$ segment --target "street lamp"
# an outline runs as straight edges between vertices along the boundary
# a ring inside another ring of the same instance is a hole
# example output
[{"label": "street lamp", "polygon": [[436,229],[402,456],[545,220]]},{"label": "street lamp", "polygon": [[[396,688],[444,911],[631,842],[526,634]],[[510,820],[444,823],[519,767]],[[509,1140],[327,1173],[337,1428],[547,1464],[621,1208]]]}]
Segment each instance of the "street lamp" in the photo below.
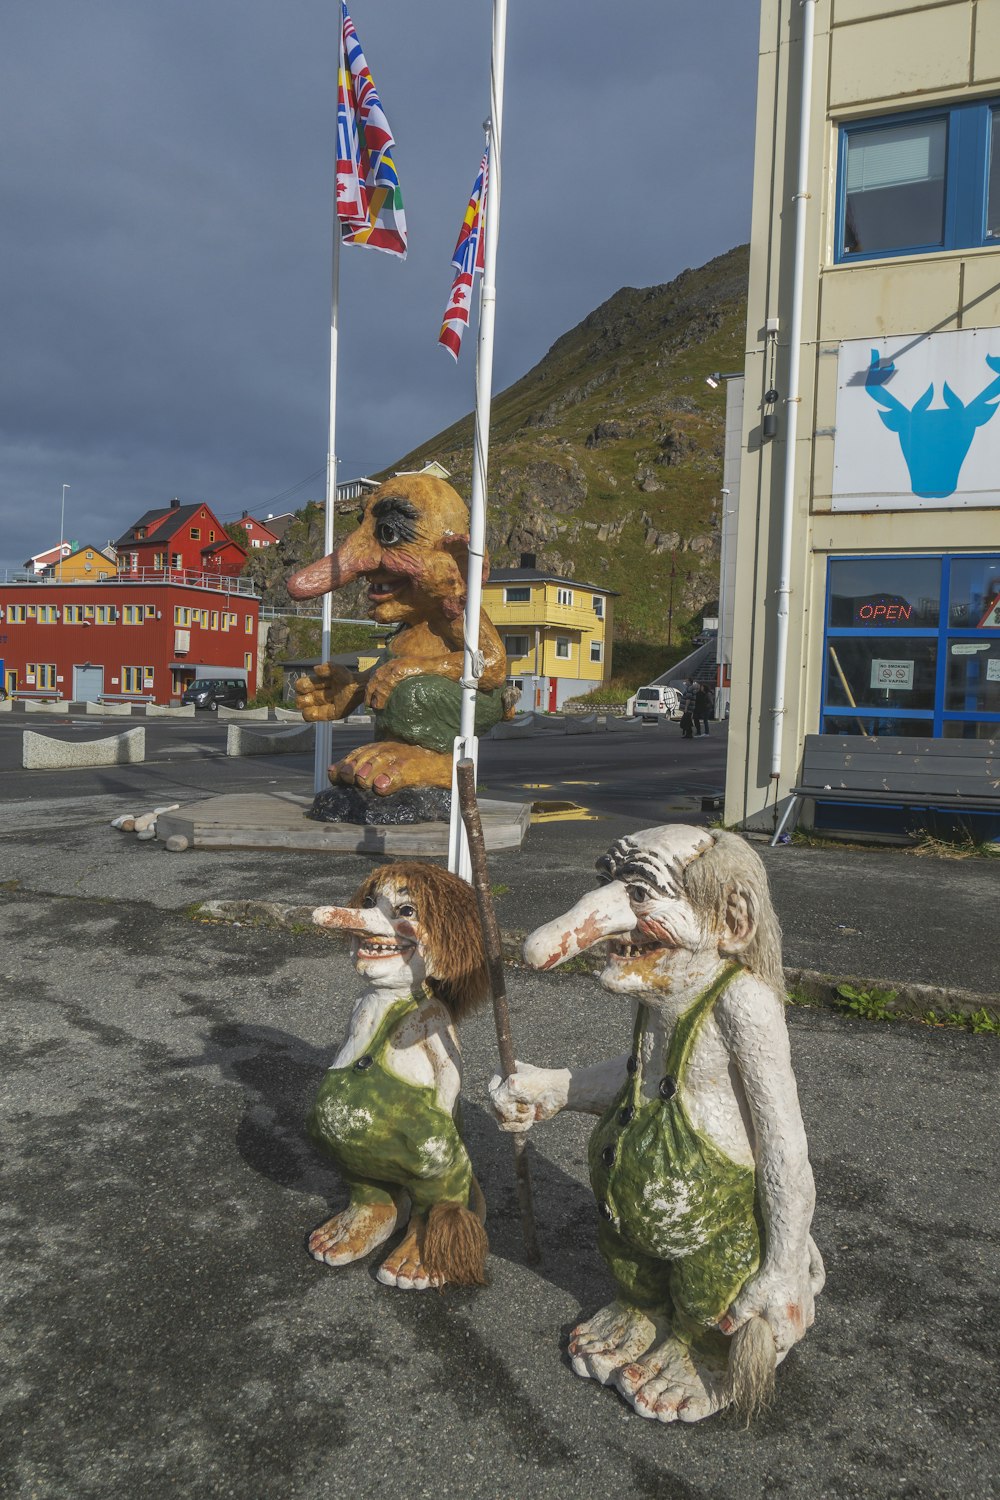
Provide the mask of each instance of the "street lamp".
[{"label": "street lamp", "polygon": [[61,582],[62,570],[62,565],[64,557],[63,547],[64,537],[64,529],[65,497],[67,489],[71,487],[67,484],[62,484],[62,491],[59,550],[59,570],[58,577]]}]

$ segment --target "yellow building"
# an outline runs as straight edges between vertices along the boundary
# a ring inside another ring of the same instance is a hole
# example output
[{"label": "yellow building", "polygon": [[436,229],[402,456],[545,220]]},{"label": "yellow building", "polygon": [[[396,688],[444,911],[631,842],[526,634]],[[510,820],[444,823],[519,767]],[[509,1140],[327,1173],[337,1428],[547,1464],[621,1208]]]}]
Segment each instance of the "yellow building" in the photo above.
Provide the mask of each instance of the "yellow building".
[{"label": "yellow building", "polygon": [[104,550],[89,546],[77,546],[70,554],[50,565],[46,571],[54,578],[61,582],[94,582],[116,577],[117,561],[113,549]]},{"label": "yellow building", "polygon": [[483,590],[483,605],[506,648],[508,681],[520,689],[519,710],[558,710],[567,699],[592,691],[610,678],[612,661],[613,590],[561,577],[536,568],[534,554],[523,554],[518,568],[495,568]]}]

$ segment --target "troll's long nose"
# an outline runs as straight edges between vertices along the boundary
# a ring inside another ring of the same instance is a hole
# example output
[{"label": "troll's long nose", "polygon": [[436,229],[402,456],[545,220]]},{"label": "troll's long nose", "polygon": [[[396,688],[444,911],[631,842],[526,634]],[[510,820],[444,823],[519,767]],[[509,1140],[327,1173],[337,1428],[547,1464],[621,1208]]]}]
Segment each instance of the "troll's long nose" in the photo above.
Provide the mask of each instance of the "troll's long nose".
[{"label": "troll's long nose", "polygon": [[378,907],[358,909],[327,906],[314,909],[312,919],[315,924],[335,929],[348,933],[395,938],[397,934],[393,924]]},{"label": "troll's long nose", "polygon": [[336,590],[353,581],[363,574],[377,571],[381,564],[382,552],[364,525],[352,533],[328,555],[300,570],[286,581],[289,594],[296,599],[305,599]]},{"label": "troll's long nose", "polygon": [[622,883],[617,881],[600,887],[584,896],[565,914],[540,927],[528,936],[523,949],[525,961],[533,968],[546,970],[554,967],[605,939],[630,932],[635,928],[636,919]]}]

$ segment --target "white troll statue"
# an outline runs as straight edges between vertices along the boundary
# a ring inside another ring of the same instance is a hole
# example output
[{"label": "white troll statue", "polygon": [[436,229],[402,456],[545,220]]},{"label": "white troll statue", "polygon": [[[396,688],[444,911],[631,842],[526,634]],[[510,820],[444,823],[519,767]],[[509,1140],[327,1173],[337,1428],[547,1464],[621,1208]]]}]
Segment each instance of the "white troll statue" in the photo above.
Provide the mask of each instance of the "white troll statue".
[{"label": "white troll statue", "polygon": [[634,1033],[628,1054],[581,1069],[546,1069],[518,1063],[514,1075],[489,1087],[502,1129],[520,1132],[566,1108],[600,1116],[589,1144],[590,1179],[597,1199],[599,1248],[617,1284],[616,1300],[572,1331],[568,1348],[575,1373],[614,1386],[639,1414],[665,1422],[698,1420],[733,1404],[748,1418],[772,1397],[775,1367],[814,1321],[814,1299],[825,1281],[822,1259],[809,1233],[815,1194],[785,1025],[780,933],[760,859],[747,842],[735,835],[676,825],[645,830],[620,840],[597,862],[599,887],[526,939],[525,961],[548,970],[602,941],[608,944],[601,986],[635,1002]]}]

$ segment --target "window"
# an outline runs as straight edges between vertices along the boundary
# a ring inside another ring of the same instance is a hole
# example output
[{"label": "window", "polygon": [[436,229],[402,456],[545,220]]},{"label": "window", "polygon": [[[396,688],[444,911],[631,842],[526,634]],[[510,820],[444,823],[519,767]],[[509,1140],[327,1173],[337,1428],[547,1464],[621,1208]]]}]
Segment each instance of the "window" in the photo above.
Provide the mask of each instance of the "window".
[{"label": "window", "polygon": [[189,534],[191,540],[200,540],[201,536],[201,532],[199,527],[189,527]]},{"label": "window", "polygon": [[829,564],[822,723],[822,733],[963,738],[996,737],[1000,732],[1000,554],[832,559]]},{"label": "window", "polygon": [[570,655],[570,640],[565,637],[557,637],[555,643],[555,654],[558,659],[569,659]]},{"label": "window", "polygon": [[598,619],[604,619],[604,600],[603,596],[593,594],[592,599],[593,611]]},{"label": "window", "polygon": [[183,566],[183,557],[181,553],[178,552],[171,554],[171,567],[180,570]]},{"label": "window", "polygon": [[213,630],[219,630],[219,610],[212,610],[210,617],[210,628]]},{"label": "window", "polygon": [[123,617],[125,625],[138,625],[143,623],[144,615],[144,607],[141,605],[130,605],[126,604],[123,608]]},{"label": "window", "polygon": [[152,687],[154,679],[154,672],[152,666],[122,666],[122,684],[123,692],[129,694],[142,692],[145,687]]},{"label": "window", "polygon": [[572,607],[573,603],[573,591],[565,588],[557,588],[557,605],[566,606]]},{"label": "window", "polygon": [[590,644],[590,659],[592,663],[601,663],[603,659],[603,642],[594,639]]},{"label": "window", "polygon": [[92,562],[94,558],[94,553],[89,549],[86,553],[86,562]]},{"label": "window", "polygon": [[244,665],[245,669],[248,673],[252,671],[253,667],[253,652],[246,652],[244,655]]},{"label": "window", "polygon": [[63,622],[66,624],[81,624],[84,619],[84,606],[69,604],[64,607],[63,614]]},{"label": "window", "polygon": [[34,687],[38,689],[51,689],[56,687],[56,664],[37,664],[27,663],[26,668],[26,678],[29,684],[34,677]]},{"label": "window", "polygon": [[37,617],[38,623],[55,623],[57,619],[57,606],[52,605],[41,604],[37,606]]},{"label": "window", "polygon": [[25,623],[27,616],[27,607],[22,604],[13,604],[8,607],[7,614],[7,619],[9,624],[20,623]]},{"label": "window", "polygon": [[154,553],[153,562],[154,569],[163,570],[166,566],[166,554],[162,552]]},{"label": "window", "polygon": [[531,594],[531,589],[527,586],[510,586],[504,588],[504,603],[515,603],[530,602]]},{"label": "window", "polygon": [[105,624],[115,623],[115,607],[108,605],[98,605],[96,608],[96,624]]},{"label": "window", "polygon": [[506,634],[505,639],[505,649],[507,657],[516,658],[527,656],[529,649],[529,637],[525,634]]},{"label": "window", "polygon": [[174,622],[175,626],[190,627],[191,621],[191,611],[190,607],[175,606],[174,611]]},{"label": "window", "polygon": [[216,534],[215,530],[210,530],[208,535],[208,539],[210,543],[216,541]]},{"label": "window", "polygon": [[841,130],[836,257],[838,261],[983,245],[1000,236],[1000,104],[977,102],[843,126]]},{"label": "window", "polygon": [[151,619],[156,618],[156,610],[155,606],[151,604],[147,604],[145,607],[145,614],[147,619]]},{"label": "window", "polygon": [[250,613],[245,616],[245,634],[253,634],[253,617]]}]

